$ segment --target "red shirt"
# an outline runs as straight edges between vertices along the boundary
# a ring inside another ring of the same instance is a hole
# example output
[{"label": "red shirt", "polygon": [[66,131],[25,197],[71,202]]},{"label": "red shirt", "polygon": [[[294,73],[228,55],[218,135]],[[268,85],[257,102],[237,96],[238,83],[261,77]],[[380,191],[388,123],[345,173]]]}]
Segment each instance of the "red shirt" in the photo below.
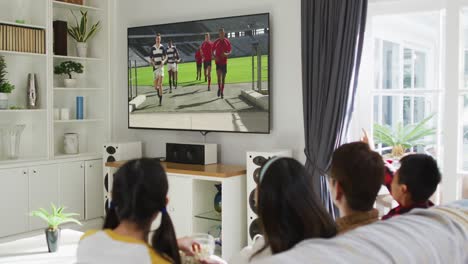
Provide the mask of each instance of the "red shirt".
[{"label": "red shirt", "polygon": [[201,54],[202,52],[203,60],[204,62],[211,61],[212,59],[213,43],[209,41],[204,41],[201,46]]},{"label": "red shirt", "polygon": [[232,49],[230,42],[227,38],[223,38],[225,39],[218,39],[214,42],[213,47],[215,58],[216,64],[222,65],[226,65],[227,63],[227,56],[223,54],[226,53],[230,53]]},{"label": "red shirt", "polygon": [[202,57],[200,49],[199,48],[195,54],[195,59],[197,64],[201,64],[202,62]]}]

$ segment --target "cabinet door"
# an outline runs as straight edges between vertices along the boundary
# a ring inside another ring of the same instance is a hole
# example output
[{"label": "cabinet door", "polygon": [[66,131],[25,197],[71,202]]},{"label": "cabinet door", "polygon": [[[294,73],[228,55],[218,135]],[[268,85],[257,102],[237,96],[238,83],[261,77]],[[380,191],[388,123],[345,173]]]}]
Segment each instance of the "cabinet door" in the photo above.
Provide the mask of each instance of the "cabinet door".
[{"label": "cabinet door", "polygon": [[174,225],[175,230],[177,237],[187,236],[192,235],[192,224],[193,220],[192,199],[193,186],[191,178],[182,176],[168,175],[169,189],[168,195],[169,201],[167,206],[167,210],[171,218]]},{"label": "cabinet door", "polygon": [[[50,212],[51,208],[51,202],[58,206],[59,202],[59,174],[58,165],[48,165],[44,166],[39,166],[30,168],[28,173],[29,177],[29,211],[36,210],[40,208],[43,208]],[[37,217],[30,217],[30,230],[34,230],[47,227],[47,223],[43,220]]]},{"label": "cabinet door", "polygon": [[21,233],[28,231],[29,216],[28,205],[28,172],[24,169],[14,169],[10,170],[0,170],[0,211],[2,214],[0,228],[0,237]]},{"label": "cabinet door", "polygon": [[80,215],[75,218],[80,220],[84,219],[84,206],[85,201],[84,192],[84,170],[84,162],[80,161],[78,162],[74,162],[64,163],[59,165],[59,178],[60,186],[59,190],[60,198],[60,206],[66,206],[65,213],[76,213]]},{"label": "cabinet door", "polygon": [[104,196],[103,192],[104,188],[103,181],[103,169],[102,160],[94,160],[90,161],[85,161],[85,215],[86,219],[93,219],[104,216],[104,202],[103,198]]}]

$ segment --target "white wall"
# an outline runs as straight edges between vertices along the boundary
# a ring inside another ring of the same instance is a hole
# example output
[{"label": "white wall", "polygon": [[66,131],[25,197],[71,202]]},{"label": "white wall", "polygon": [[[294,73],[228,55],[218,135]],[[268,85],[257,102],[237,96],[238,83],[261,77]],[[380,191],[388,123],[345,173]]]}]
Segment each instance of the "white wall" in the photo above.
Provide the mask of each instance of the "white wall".
[{"label": "white wall", "polygon": [[[223,133],[209,133],[206,138],[207,142],[220,144],[220,162],[231,164],[245,164],[245,152],[249,150],[263,150],[283,148],[293,149],[294,156],[302,161],[306,160],[303,154],[304,143],[301,78],[301,69],[300,0],[285,1],[269,0],[237,0],[231,1],[209,0],[178,0],[174,1],[140,0],[124,1],[116,0],[114,10],[113,60],[112,64],[113,80],[113,126],[112,137],[114,141],[140,140],[144,142],[146,156],[165,156],[165,142],[179,142],[183,141],[198,142],[203,142],[203,138],[199,132],[170,131],[154,130],[128,130],[127,125],[127,44],[126,33],[127,27],[186,21],[218,17],[270,12],[270,20],[272,51],[271,63],[272,67],[272,130],[270,135]],[[157,8],[153,7],[155,3],[159,4]]]}]

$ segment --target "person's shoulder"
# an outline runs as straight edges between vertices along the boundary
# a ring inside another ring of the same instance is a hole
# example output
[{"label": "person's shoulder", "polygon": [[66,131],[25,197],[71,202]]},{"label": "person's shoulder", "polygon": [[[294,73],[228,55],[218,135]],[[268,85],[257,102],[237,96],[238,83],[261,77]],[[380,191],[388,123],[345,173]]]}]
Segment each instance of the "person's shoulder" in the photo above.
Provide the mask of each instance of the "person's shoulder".
[{"label": "person's shoulder", "polygon": [[92,236],[99,232],[101,230],[89,230],[87,231],[81,236],[80,241],[84,240],[84,239]]}]

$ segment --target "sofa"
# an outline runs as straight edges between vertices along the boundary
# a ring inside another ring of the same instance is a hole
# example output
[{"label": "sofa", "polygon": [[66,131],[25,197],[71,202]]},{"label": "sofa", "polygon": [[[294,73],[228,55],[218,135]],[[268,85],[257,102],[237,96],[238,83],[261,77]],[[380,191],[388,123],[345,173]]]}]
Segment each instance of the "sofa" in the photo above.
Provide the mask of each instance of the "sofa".
[{"label": "sofa", "polygon": [[407,214],[394,217],[388,220],[361,227],[331,239],[312,239],[301,242],[290,250],[270,257],[257,259],[254,264],[314,263],[396,263],[401,264],[406,263],[429,264],[433,263],[454,264],[468,264],[468,200],[461,200],[448,205],[435,207],[428,209],[416,209]]}]

